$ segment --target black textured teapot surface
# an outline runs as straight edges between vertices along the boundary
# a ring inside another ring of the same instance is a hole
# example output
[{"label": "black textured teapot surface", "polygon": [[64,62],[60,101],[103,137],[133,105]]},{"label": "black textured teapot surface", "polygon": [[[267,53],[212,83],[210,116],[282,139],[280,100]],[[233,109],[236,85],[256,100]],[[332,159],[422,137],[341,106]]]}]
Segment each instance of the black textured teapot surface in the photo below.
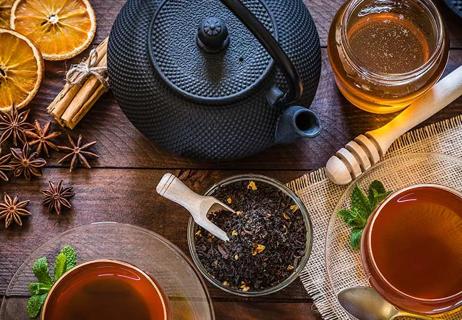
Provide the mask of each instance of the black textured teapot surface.
[{"label": "black textured teapot surface", "polygon": [[165,149],[178,154],[203,159],[228,159],[241,158],[261,151],[277,143],[289,143],[300,137],[315,137],[321,129],[316,115],[307,108],[312,102],[318,85],[321,66],[321,57],[319,39],[314,23],[302,0],[128,0],[119,15],[111,31],[108,53],[108,68],[112,90],[121,107],[131,122],[143,133]]}]

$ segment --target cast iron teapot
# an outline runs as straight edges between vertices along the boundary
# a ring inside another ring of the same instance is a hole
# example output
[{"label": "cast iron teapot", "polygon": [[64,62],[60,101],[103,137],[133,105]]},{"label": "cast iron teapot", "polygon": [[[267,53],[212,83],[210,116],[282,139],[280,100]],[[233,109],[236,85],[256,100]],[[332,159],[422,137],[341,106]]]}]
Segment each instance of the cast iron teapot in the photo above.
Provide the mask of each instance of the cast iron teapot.
[{"label": "cast iron teapot", "polygon": [[321,59],[319,38],[313,21],[302,0],[128,0],[119,15],[111,31],[108,53],[108,68],[111,88],[122,109],[133,124],[143,133],[164,148],[178,154],[201,159],[230,159],[241,158],[261,151],[274,144],[292,142],[298,138],[315,137],[320,131],[319,121],[315,114],[307,108],[312,102],[318,85],[321,67]]}]

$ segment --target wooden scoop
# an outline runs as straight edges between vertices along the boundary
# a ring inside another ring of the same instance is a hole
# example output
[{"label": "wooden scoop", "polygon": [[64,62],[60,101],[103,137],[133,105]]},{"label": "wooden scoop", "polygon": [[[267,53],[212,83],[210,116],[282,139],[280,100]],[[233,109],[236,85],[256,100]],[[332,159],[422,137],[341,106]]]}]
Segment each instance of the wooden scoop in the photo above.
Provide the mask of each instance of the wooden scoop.
[{"label": "wooden scoop", "polygon": [[208,231],[213,235],[224,241],[229,241],[229,238],[225,232],[210,221],[207,217],[208,214],[224,210],[235,213],[235,211],[215,198],[210,196],[203,196],[196,193],[190,189],[180,180],[171,173],[167,173],[162,178],[156,188],[158,194],[182,206],[189,211],[196,223]]},{"label": "wooden scoop", "polygon": [[406,109],[389,123],[382,127],[373,131],[368,132],[355,138],[328,160],[326,167],[326,172],[329,179],[336,184],[343,185],[347,184],[358,177],[381,159],[386,153],[393,142],[406,132],[429,118],[436,113],[441,110],[462,95],[462,66],[461,66],[441,80],[431,89],[416,100]]}]

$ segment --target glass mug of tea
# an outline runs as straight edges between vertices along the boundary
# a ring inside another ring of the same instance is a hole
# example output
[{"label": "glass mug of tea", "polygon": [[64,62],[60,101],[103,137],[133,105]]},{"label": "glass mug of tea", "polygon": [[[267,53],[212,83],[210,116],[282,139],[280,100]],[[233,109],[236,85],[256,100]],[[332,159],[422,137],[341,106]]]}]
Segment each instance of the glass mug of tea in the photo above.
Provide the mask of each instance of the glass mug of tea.
[{"label": "glass mug of tea", "polygon": [[145,272],[127,263],[113,260],[96,260],[79,265],[68,272],[54,284],[49,293],[44,304],[41,315],[41,320],[98,320],[102,319],[121,320],[129,319],[134,320],[167,320],[172,319],[167,298],[158,284]]},{"label": "glass mug of tea", "polygon": [[428,184],[410,186],[392,194],[380,204],[369,219],[361,241],[361,259],[370,283],[386,300],[404,311],[424,315],[449,314],[462,311],[462,193],[444,186]]}]

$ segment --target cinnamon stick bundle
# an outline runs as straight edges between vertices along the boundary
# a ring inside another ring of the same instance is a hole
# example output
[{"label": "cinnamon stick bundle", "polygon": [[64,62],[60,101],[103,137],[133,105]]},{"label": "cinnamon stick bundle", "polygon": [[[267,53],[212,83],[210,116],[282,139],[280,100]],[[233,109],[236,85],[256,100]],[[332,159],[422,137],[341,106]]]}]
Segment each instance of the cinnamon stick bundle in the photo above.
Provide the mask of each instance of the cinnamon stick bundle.
[{"label": "cinnamon stick bundle", "polygon": [[107,82],[102,78],[106,79],[105,72],[107,65],[107,53],[108,37],[95,49],[95,52],[92,51],[89,57],[74,68],[72,76],[68,73],[67,82],[63,89],[57,96],[47,109],[49,113],[53,116],[60,125],[72,129],[76,126],[97,101],[108,89]]}]

